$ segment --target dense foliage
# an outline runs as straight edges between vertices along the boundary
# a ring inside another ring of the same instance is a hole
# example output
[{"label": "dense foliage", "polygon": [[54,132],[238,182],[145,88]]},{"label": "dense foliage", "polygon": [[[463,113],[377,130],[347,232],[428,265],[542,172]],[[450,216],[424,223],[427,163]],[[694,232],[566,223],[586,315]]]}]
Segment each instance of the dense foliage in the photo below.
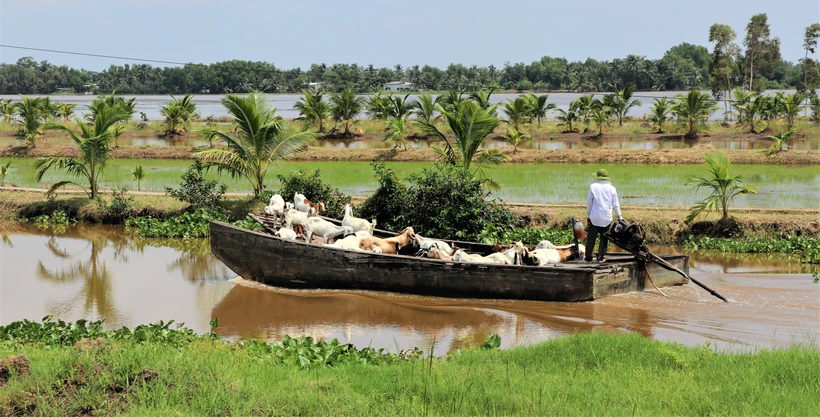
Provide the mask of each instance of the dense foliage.
[{"label": "dense foliage", "polygon": [[766,253],[775,252],[800,255],[803,262],[812,263],[820,263],[820,238],[816,238],[797,236],[787,236],[781,239],[767,238],[750,238],[738,239],[703,237],[691,237],[684,242],[685,247],[689,249],[698,249],[715,250],[723,252],[744,253]]},{"label": "dense foliage", "polygon": [[[770,37],[766,14],[752,16],[744,41],[745,51],[734,44],[736,34],[729,26],[717,24],[710,29],[709,41],[715,43],[713,55],[704,46],[682,43],[669,49],[662,58],[653,60],[633,54],[610,61],[600,61],[590,58],[583,61],[571,62],[564,58],[545,56],[530,63],[505,63],[504,68],[469,66],[453,63],[442,69],[427,65],[414,65],[409,67],[377,68],[372,65],[344,64],[314,64],[305,70],[300,68],[282,69],[271,63],[238,60],[160,68],[145,64],[111,65],[108,69],[98,72],[53,65],[47,61],[38,62],[30,57],[25,57],[12,64],[0,64],[0,94],[48,94],[63,89],[78,93],[89,91],[110,92],[115,90],[123,94],[225,94],[258,91],[273,93],[297,93],[312,83],[318,83],[328,91],[374,92],[381,90],[384,83],[400,80],[408,81],[420,89],[474,91],[489,88],[532,90],[606,91],[618,86],[634,83],[639,91],[660,90],[675,91],[713,87],[716,94],[731,90],[734,86],[745,85],[760,88],[805,88],[817,85],[818,66],[808,53],[797,65],[781,58],[779,39]],[[810,26],[806,31],[805,49],[813,54],[819,29]]]},{"label": "dense foliage", "polygon": [[400,184],[393,172],[379,165],[373,165],[381,186],[362,206],[360,216],[368,218],[376,217],[380,225],[387,229],[396,231],[407,226],[412,226],[419,234],[446,239],[475,240],[488,228],[492,228],[496,235],[510,231],[517,222],[515,216],[498,201],[488,200],[489,194],[480,180],[475,179],[470,173],[461,168],[437,164],[434,168],[424,169],[421,173],[413,174],[408,177],[409,187]]},{"label": "dense foliage", "polygon": [[321,180],[319,170],[315,170],[312,174],[308,174],[300,170],[286,175],[278,175],[277,177],[281,184],[277,193],[284,197],[284,201],[293,201],[293,197],[295,193],[301,193],[309,200],[313,202],[324,201],[326,208],[326,215],[330,217],[341,217],[344,204],[350,204],[351,197],[332,187]]},{"label": "dense foliage", "polygon": [[204,177],[204,167],[200,161],[196,160],[182,176],[182,181],[178,190],[166,186],[166,193],[170,195],[179,201],[190,204],[193,208],[206,207],[213,207],[218,206],[226,190],[226,186],[215,180],[206,180]]},{"label": "dense foliage", "polygon": [[[79,320],[75,322],[53,321],[51,316],[45,316],[41,323],[26,320],[13,322],[5,326],[0,326],[0,341],[22,344],[42,344],[48,346],[81,346],[84,339],[93,341],[99,338],[106,340],[180,347],[202,340],[228,344],[229,342],[221,340],[213,331],[205,334],[199,335],[181,323],[172,327],[174,320],[158,322],[133,328],[124,327],[114,330],[104,330],[102,321]],[[378,365],[407,360],[415,360],[421,358],[422,352],[415,348],[410,350],[394,353],[381,349],[365,348],[359,349],[349,344],[343,344],[334,339],[328,342],[315,340],[306,336],[295,338],[285,335],[282,341],[269,343],[255,339],[239,341],[233,345],[235,349],[243,350],[255,358],[283,365],[294,365],[304,368],[319,366],[331,366],[343,363],[359,363],[369,365]],[[218,318],[211,322],[212,329],[218,326]]]}]

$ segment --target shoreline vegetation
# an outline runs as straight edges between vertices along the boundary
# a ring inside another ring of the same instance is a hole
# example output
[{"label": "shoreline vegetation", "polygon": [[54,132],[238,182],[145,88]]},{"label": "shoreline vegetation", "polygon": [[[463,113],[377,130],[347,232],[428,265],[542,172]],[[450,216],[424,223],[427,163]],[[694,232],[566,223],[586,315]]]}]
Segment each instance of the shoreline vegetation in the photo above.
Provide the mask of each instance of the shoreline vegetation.
[{"label": "shoreline vegetation", "polygon": [[707,345],[692,347],[649,339],[636,334],[578,333],[532,345],[499,350],[500,339],[495,335],[476,348],[459,350],[442,357],[425,356],[411,346],[397,346],[398,352],[378,351],[330,341],[285,337],[280,343],[249,340],[226,342],[211,333],[199,335],[170,321],[105,331],[99,322],[64,323],[46,318],[43,323],[24,321],[0,327],[0,412],[4,415],[153,415],[169,413],[191,415],[403,415],[407,414],[442,415],[692,415],[721,414],[814,415],[820,406],[820,351],[811,340],[775,349],[750,348],[740,352],[720,352]]}]

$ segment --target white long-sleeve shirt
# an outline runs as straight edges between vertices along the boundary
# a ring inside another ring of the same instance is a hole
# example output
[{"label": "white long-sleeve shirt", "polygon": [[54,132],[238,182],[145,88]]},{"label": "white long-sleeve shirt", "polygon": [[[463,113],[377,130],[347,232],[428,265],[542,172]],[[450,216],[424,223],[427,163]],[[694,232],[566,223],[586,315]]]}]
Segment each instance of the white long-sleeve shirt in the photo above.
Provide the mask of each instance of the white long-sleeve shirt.
[{"label": "white long-sleeve shirt", "polygon": [[597,180],[590,185],[586,206],[587,210],[587,216],[593,225],[600,227],[605,227],[611,224],[612,220],[612,210],[614,209],[619,219],[622,217],[616,189],[609,180]]}]

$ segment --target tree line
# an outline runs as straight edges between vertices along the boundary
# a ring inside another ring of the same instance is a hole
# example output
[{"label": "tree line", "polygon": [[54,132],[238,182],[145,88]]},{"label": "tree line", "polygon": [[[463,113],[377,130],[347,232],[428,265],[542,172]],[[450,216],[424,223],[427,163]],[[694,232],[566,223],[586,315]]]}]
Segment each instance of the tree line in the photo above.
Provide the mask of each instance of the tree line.
[{"label": "tree line", "polygon": [[555,90],[596,92],[613,90],[613,86],[635,85],[638,91],[667,91],[711,88],[716,96],[724,95],[738,85],[757,92],[767,88],[797,88],[807,92],[818,85],[818,64],[809,56],[815,52],[820,25],[815,24],[806,29],[805,54],[796,65],[780,57],[780,39],[771,36],[766,14],[752,16],[747,26],[742,48],[735,43],[736,33],[729,25],[715,24],[710,28],[709,39],[714,45],[712,53],[704,46],[685,43],[670,48],[661,59],[652,60],[635,54],[609,61],[588,60],[571,62],[564,58],[546,56],[530,63],[505,63],[504,67],[451,64],[444,69],[428,65],[404,67],[380,68],[355,64],[312,64],[308,70],[278,68],[272,63],[235,60],[206,64],[189,64],[178,67],[156,67],[146,64],[111,65],[108,69],[98,72],[53,65],[47,61],[38,62],[27,56],[12,64],[0,64],[0,94],[49,94],[59,92],[80,92],[135,94],[224,94],[257,91],[269,93],[298,93],[312,83],[320,83],[324,90],[332,92],[349,90],[362,94],[382,90],[384,83],[400,80],[409,81],[419,90],[478,91],[484,89],[551,91]]}]

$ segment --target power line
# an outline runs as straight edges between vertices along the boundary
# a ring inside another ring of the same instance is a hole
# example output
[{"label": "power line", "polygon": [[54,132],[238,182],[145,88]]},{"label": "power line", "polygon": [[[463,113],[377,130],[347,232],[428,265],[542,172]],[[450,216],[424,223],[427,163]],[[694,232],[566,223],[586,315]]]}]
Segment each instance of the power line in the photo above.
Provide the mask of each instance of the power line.
[{"label": "power line", "polygon": [[136,58],[108,55],[66,51],[29,47],[0,44],[0,47],[6,48],[54,53],[70,55],[85,56],[101,58],[115,59],[124,60],[145,62],[169,64],[174,65],[186,65],[191,63],[176,62],[172,61],[159,60]]}]

